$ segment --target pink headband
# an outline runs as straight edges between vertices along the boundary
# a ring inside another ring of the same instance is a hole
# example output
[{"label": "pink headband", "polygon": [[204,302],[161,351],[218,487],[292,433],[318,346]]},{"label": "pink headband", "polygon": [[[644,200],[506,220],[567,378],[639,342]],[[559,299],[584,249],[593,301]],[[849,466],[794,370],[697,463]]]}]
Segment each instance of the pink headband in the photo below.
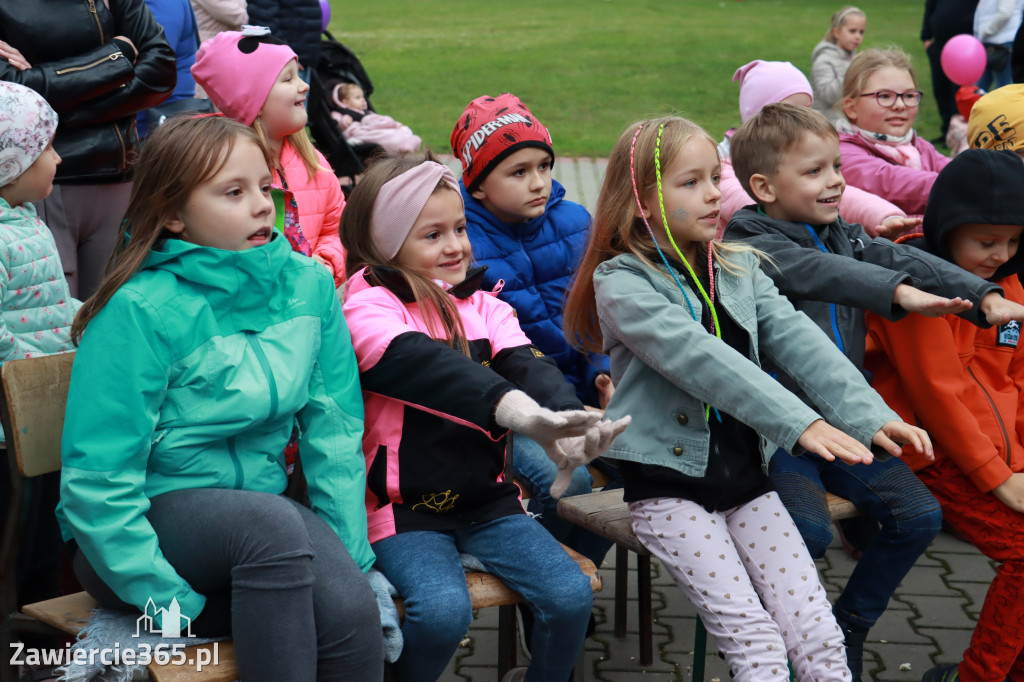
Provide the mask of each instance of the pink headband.
[{"label": "pink headband", "polygon": [[389,260],[396,256],[416,221],[439,182],[443,180],[457,192],[462,202],[461,192],[454,174],[447,166],[431,161],[427,161],[390,180],[383,185],[374,202],[371,224],[371,233],[381,256]]}]

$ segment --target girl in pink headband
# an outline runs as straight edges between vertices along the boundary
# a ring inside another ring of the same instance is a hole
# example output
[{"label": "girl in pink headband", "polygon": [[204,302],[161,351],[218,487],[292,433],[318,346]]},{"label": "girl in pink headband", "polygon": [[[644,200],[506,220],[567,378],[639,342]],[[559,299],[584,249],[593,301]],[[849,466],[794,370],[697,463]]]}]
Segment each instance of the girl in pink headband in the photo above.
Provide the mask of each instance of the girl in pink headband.
[{"label": "girl in pink headband", "polygon": [[462,197],[452,171],[428,157],[385,157],[371,166],[352,194],[340,230],[348,252],[344,311],[357,355],[366,415],[363,443],[368,475],[366,501],[370,540],[377,558],[375,565],[405,597],[404,647],[395,667],[399,682],[434,681],[442,674],[473,617],[459,552],[473,555],[527,600],[534,617],[530,667],[505,679],[567,680],[584,639],[593,601],[589,580],[548,532],[524,512],[516,486],[506,475],[506,435],[510,429],[540,442],[560,470],[551,491],[555,498],[564,490],[573,469],[604,452],[629,422],[629,416],[612,423],[585,409],[555,364],[536,349],[520,329],[513,309],[490,292],[479,291],[485,268],[472,268]]}]

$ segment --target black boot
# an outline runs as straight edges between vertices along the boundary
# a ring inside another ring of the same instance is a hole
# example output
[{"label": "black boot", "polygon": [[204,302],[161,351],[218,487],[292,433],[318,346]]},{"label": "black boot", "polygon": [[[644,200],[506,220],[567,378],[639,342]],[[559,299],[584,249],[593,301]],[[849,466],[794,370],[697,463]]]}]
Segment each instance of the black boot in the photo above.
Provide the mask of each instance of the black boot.
[{"label": "black boot", "polygon": [[868,630],[855,626],[848,625],[841,623],[839,624],[845,639],[848,666],[852,676],[852,682],[861,682],[861,678],[863,671],[863,650]]}]

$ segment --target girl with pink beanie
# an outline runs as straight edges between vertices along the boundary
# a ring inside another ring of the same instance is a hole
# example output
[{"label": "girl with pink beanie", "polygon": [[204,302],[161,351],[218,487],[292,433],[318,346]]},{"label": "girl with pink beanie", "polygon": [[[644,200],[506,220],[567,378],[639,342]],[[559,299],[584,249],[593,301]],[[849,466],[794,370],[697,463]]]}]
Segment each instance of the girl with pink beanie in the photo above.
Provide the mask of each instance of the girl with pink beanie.
[{"label": "girl with pink beanie", "polygon": [[[740,83],[739,106],[742,122],[746,121],[768,104],[786,102],[809,107],[813,102],[812,88],[804,74],[789,62],[755,60],[741,67],[735,72],[733,80]],[[840,213],[847,222],[861,224],[871,236],[893,237],[921,224],[919,217],[909,218],[903,210],[882,198],[848,184],[843,196]],[[730,139],[736,129],[730,129],[718,147],[722,168],[720,187],[722,195],[717,238],[720,239],[731,216],[741,208],[755,203],[737,179],[730,157]]]},{"label": "girl with pink beanie", "polygon": [[196,81],[225,115],[253,128],[272,151],[274,187],[283,191],[276,193],[278,227],[284,232],[295,251],[312,257],[332,271],[337,287],[345,281],[345,253],[337,232],[345,200],[338,181],[325,158],[313,146],[305,131],[308,116],[304,105],[310,87],[298,77],[298,61],[294,51],[263,28],[246,26],[242,32],[225,31],[201,44],[192,73]]}]

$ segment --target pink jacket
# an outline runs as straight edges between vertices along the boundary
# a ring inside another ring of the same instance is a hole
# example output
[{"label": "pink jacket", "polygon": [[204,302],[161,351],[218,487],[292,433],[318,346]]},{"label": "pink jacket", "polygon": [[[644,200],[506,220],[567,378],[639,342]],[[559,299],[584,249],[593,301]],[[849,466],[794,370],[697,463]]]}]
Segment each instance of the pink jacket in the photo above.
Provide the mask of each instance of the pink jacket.
[{"label": "pink jacket", "polygon": [[[878,236],[877,227],[887,218],[894,216],[906,217],[906,213],[897,206],[876,195],[848,184],[841,199],[840,214],[848,223],[857,223],[863,226],[866,232],[872,237]],[[747,193],[738,179],[730,159],[722,157],[720,188],[722,199],[716,238],[721,240],[728,221],[736,211],[755,202]]]},{"label": "pink jacket", "polygon": [[535,349],[520,328],[513,309],[493,292],[477,291],[484,269],[471,272],[464,283],[449,289],[469,341],[469,356],[431,338],[422,315],[401,275],[387,268],[376,268],[368,281],[366,268],[355,274],[346,285],[343,309],[357,358],[365,410],[363,446],[367,472],[366,509],[371,543],[401,532],[416,530],[447,530],[523,512],[516,486],[504,479],[505,430],[493,423],[493,412],[499,398],[518,387],[549,409],[582,409],[573,389],[552,361]]},{"label": "pink jacket", "polygon": [[923,214],[930,190],[938,174],[951,160],[940,153],[927,141],[915,134],[914,143],[921,156],[922,170],[905,167],[882,155],[873,144],[855,134],[840,133],[840,149],[843,161],[842,172],[848,183],[855,185],[886,199],[910,214]]},{"label": "pink jacket", "polygon": [[[345,201],[339,182],[323,155],[317,152],[320,165],[325,169],[317,172],[311,181],[301,158],[286,139],[282,149],[281,158],[288,189],[292,192],[298,208],[301,231],[312,247],[313,255],[321,257],[329,263],[333,272],[336,287],[345,282],[345,251],[339,238],[339,224]],[[275,170],[274,183],[281,183],[281,179]]]}]

